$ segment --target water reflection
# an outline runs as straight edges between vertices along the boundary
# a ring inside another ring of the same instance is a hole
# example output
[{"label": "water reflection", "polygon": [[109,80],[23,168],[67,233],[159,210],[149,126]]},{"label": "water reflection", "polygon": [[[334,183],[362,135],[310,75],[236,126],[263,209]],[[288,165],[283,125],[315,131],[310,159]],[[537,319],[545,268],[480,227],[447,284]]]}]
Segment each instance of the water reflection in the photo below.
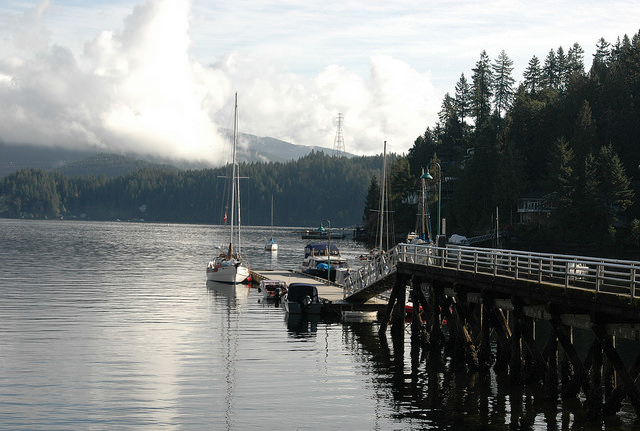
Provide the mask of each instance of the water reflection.
[{"label": "water reflection", "polygon": [[320,321],[320,315],[313,315],[295,314],[285,313],[285,319],[289,336],[293,338],[306,338],[315,337],[318,329],[318,324]]},{"label": "water reflection", "polygon": [[229,430],[233,428],[235,405],[235,396],[237,376],[237,360],[240,340],[238,336],[239,328],[239,311],[242,305],[246,304],[249,294],[249,287],[241,284],[229,284],[207,281],[206,286],[213,296],[222,307],[216,315],[221,316],[221,322],[216,322],[219,332],[216,338],[220,348],[219,353],[221,358],[224,383],[224,421],[225,429]]},{"label": "water reflection", "polygon": [[226,299],[229,306],[236,309],[239,306],[246,303],[248,299],[251,286],[243,284],[228,284],[211,281],[207,281],[206,286],[214,295],[214,296]]},{"label": "water reflection", "polygon": [[371,377],[376,383],[377,397],[388,402],[390,393],[394,411],[394,418],[410,428],[412,424],[427,429],[452,429],[462,426],[467,430],[623,430],[635,429],[640,423],[637,418],[629,428],[619,416],[608,418],[601,423],[588,421],[586,399],[572,399],[568,400],[550,399],[541,384],[522,385],[512,385],[506,372],[488,372],[484,373],[461,371],[445,358],[436,357],[421,361],[418,368],[407,369],[404,352],[407,346],[400,346],[398,342],[377,334],[375,325],[363,323],[344,323],[343,325],[354,338],[345,344],[365,358],[362,362],[372,362],[374,372]]}]

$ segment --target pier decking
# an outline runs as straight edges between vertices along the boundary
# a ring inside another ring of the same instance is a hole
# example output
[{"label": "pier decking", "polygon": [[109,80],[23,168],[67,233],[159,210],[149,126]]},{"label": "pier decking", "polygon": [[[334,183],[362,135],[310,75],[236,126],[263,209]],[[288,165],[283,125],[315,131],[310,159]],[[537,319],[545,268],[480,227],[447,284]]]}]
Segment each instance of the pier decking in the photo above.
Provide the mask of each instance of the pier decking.
[{"label": "pier decking", "polygon": [[315,285],[318,290],[318,296],[324,303],[326,312],[339,314],[345,311],[358,311],[369,312],[382,311],[386,308],[387,300],[377,297],[373,297],[362,303],[353,303],[344,300],[344,291],[342,287],[333,283],[329,284],[325,281],[293,270],[251,270],[251,275],[254,282],[258,283],[262,280],[266,279],[275,280],[283,280],[288,284],[300,282]]}]

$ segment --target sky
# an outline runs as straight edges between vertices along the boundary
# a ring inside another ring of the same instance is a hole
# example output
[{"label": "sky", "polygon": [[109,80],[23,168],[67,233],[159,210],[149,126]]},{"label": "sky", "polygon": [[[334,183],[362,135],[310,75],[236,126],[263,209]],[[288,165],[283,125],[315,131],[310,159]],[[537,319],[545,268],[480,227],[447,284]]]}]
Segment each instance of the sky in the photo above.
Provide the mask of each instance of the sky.
[{"label": "sky", "polygon": [[636,1],[548,0],[535,1],[407,0],[190,0],[3,0],[0,4],[0,141],[9,144],[30,144],[146,155],[219,164],[229,161],[225,131],[233,127],[233,94],[237,92],[239,132],[276,138],[300,145],[334,148],[339,112],[344,116],[342,134],[346,151],[358,155],[382,154],[383,142],[388,141],[388,151],[405,155],[426,128],[434,126],[445,93],[453,94],[461,73],[471,82],[472,70],[484,49],[493,61],[503,49],[514,62],[513,76],[519,83],[528,62],[535,54],[542,63],[550,50],[562,46],[565,52],[577,41],[585,51],[585,66],[588,71],[597,41],[602,38],[612,43],[626,34],[632,36],[640,30],[640,7]]}]

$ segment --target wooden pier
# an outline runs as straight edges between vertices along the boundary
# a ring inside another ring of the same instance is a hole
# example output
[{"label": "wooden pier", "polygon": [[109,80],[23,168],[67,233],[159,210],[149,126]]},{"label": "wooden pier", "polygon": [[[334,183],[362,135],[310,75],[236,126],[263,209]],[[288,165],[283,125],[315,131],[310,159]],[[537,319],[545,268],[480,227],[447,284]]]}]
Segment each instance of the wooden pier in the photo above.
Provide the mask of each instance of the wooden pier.
[{"label": "wooden pier", "polygon": [[[401,350],[404,346],[407,291],[414,304],[411,320],[411,354],[413,371],[428,361],[450,361],[453,367],[483,374],[490,369],[507,372],[512,385],[541,384],[550,400],[575,397],[581,393],[585,396],[589,417],[596,421],[619,412],[623,401],[627,397],[640,418],[640,391],[636,383],[640,375],[640,262],[457,246],[452,247],[400,244],[350,277],[347,283],[345,301],[359,303],[374,295],[392,280],[394,286],[378,333],[383,338],[389,324],[394,346]],[[630,346],[631,357],[623,357],[617,349],[616,339]],[[582,336],[580,345],[573,339],[578,330]]]}]

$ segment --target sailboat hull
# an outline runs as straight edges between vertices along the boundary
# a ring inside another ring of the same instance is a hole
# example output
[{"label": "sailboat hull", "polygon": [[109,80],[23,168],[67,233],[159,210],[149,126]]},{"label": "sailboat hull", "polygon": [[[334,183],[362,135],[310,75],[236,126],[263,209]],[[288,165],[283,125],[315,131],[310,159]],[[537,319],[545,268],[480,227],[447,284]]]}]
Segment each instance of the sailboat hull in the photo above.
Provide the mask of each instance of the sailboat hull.
[{"label": "sailboat hull", "polygon": [[230,283],[232,284],[244,282],[249,276],[249,268],[243,265],[241,261],[233,258],[228,259],[224,256],[218,256],[207,265],[207,281],[215,281],[219,283]]},{"label": "sailboat hull", "polygon": [[249,269],[238,262],[234,264],[230,263],[226,265],[209,265],[207,268],[207,281],[213,281],[215,282],[232,284],[243,283],[249,276]]}]

